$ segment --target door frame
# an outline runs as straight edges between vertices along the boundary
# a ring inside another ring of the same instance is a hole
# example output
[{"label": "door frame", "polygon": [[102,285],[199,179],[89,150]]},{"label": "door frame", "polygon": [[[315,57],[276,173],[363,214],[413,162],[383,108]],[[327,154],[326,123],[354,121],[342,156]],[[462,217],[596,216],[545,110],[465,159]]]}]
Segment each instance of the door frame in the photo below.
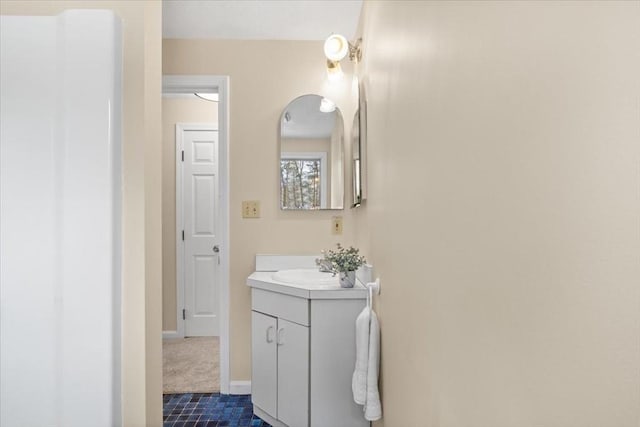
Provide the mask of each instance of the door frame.
[{"label": "door frame", "polygon": [[[183,160],[180,160],[184,149],[184,131],[214,131],[219,133],[217,125],[212,123],[176,123],[175,133],[176,177],[176,249],[176,311],[177,325],[175,337],[183,339],[186,335],[186,320],[183,319],[182,312],[186,305],[185,296],[186,291],[184,279],[185,267],[184,259],[185,255],[185,242],[182,238],[182,234],[184,229],[184,177]],[[222,231],[221,216],[221,212],[223,208],[221,201],[217,205],[217,214],[218,220],[217,229]],[[218,193],[220,196],[220,162],[217,158],[218,166]],[[221,268],[218,269],[217,279],[219,290],[219,296],[221,293],[220,278]],[[220,307],[218,307],[218,319],[221,319]],[[222,260],[219,252],[220,266],[222,266]],[[180,164],[180,173],[178,166]],[[218,147],[220,143],[218,140]]]},{"label": "door frame", "polygon": [[[219,200],[220,250],[220,263],[219,276],[220,282],[219,307],[220,329],[220,390],[222,394],[230,394],[229,345],[229,273],[230,269],[229,232],[230,223],[229,218],[229,82],[229,76],[203,75],[163,75],[163,93],[192,93],[216,90],[219,94],[218,109],[218,135],[219,139],[218,148]],[[177,335],[184,338],[184,323],[182,319],[182,307],[178,300],[176,314],[178,328]],[[184,287],[176,283],[178,298],[182,298],[182,305],[184,302]],[[178,212],[176,212],[176,223],[178,223]],[[183,215],[180,211],[180,221]],[[176,187],[176,199],[178,190]]]}]

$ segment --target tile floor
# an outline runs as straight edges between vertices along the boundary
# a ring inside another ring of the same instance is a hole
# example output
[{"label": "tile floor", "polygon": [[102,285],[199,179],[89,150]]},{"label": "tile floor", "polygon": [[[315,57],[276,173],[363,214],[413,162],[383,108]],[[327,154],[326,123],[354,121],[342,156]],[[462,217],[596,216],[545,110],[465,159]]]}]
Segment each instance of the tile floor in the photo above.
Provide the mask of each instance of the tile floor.
[{"label": "tile floor", "polygon": [[164,427],[272,427],[267,423],[253,414],[253,409],[250,395],[222,395],[218,393],[188,393],[184,394],[164,394],[163,399],[163,413]]}]

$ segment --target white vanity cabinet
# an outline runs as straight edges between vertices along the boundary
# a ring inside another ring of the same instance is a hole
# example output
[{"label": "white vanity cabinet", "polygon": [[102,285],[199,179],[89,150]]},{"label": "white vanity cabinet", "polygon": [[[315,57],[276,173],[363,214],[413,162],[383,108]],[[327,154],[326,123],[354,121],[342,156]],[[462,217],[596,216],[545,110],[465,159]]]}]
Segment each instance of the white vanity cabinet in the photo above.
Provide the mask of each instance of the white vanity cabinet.
[{"label": "white vanity cabinet", "polygon": [[270,280],[272,273],[256,272],[249,277],[247,284],[252,287],[252,400],[256,414],[275,427],[365,427],[370,425],[364,418],[362,406],[354,404],[351,387],[351,380],[355,362],[355,319],[366,304],[366,292],[364,288],[342,289],[338,286],[317,288],[285,284]]},{"label": "white vanity cabinet", "polygon": [[[306,300],[299,298],[254,289],[252,308],[252,402],[268,414],[289,426],[308,426],[309,400],[309,338],[308,313],[304,310],[304,314],[289,310],[284,304],[307,305]],[[294,321],[306,323],[301,324]]]}]

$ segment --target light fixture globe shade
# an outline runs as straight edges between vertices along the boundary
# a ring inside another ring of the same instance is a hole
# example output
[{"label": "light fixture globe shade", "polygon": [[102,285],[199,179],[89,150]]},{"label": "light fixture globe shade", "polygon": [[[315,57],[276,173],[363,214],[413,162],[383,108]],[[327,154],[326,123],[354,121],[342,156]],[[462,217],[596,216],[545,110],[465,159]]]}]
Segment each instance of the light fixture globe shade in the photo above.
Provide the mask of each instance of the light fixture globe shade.
[{"label": "light fixture globe shade", "polygon": [[336,107],[336,104],[332,101],[327,98],[322,97],[319,110],[324,113],[329,113],[335,111]]},{"label": "light fixture globe shade", "polygon": [[329,60],[334,61],[339,61],[343,59],[347,54],[349,49],[348,41],[344,36],[337,34],[333,34],[327,38],[324,44],[324,51],[325,55]]},{"label": "light fixture globe shade", "polygon": [[343,73],[341,69],[340,62],[336,61],[332,61],[328,60],[327,63],[327,70],[328,80],[331,82],[335,82],[341,80],[343,76]]}]

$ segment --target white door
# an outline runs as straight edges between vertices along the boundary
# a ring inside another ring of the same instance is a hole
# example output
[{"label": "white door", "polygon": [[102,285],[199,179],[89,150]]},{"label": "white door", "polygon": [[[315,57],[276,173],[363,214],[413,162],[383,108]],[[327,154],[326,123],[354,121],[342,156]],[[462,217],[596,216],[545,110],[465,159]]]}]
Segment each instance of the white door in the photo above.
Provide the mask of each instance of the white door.
[{"label": "white door", "polygon": [[184,306],[183,317],[185,324],[185,336],[219,336],[218,300],[219,296],[219,253],[220,237],[218,215],[219,206],[218,187],[218,132],[211,127],[183,125],[181,129],[182,153],[181,157],[182,171],[182,199],[184,287]]}]

